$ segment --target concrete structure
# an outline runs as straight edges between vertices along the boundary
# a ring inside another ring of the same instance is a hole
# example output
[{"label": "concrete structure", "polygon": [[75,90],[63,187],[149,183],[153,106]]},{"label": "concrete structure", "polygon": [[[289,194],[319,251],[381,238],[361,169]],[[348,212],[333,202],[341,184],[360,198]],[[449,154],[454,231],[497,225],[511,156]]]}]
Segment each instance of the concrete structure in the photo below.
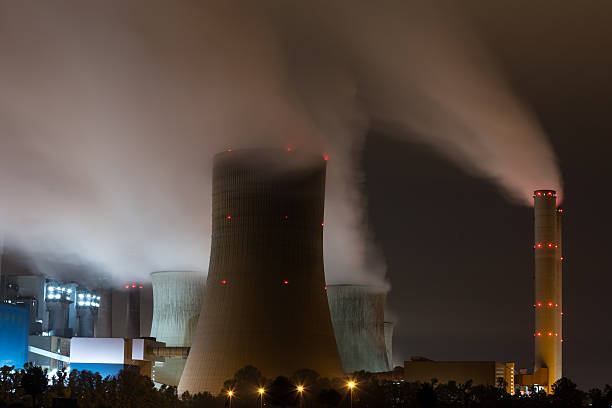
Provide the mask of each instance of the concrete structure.
[{"label": "concrete structure", "polygon": [[[29,310],[30,320],[29,335],[57,336],[67,338],[78,335],[80,326],[81,335],[91,336],[95,326],[95,316],[100,305],[100,297],[87,289],[73,282],[66,283],[40,275],[6,275],[4,279],[6,287],[5,297],[0,300],[7,303],[23,306]],[[90,317],[80,309],[88,309],[92,316]]]},{"label": "concrete structure", "polygon": [[[197,325],[202,305],[202,299],[204,292],[205,278],[203,273],[190,271],[163,271],[152,273],[153,301],[153,315],[151,332],[150,336],[165,344],[169,347],[190,347],[193,333]],[[157,364],[154,368],[155,381],[177,387],[186,362],[186,358],[178,358],[166,357],[165,362]]]},{"label": "concrete structure", "polygon": [[112,332],[112,289],[103,289],[99,290],[99,295],[101,298],[100,303],[100,307],[97,315],[96,322],[94,327],[94,331],[95,337],[106,338],[113,337]]},{"label": "concrete structure", "polygon": [[386,296],[386,290],[375,286],[359,285],[327,285],[327,292],[332,322],[344,372],[351,373],[362,370],[370,372],[384,372],[389,371],[384,326],[384,311]]},{"label": "concrete structure", "polygon": [[419,382],[423,383],[430,382],[435,379],[440,383],[447,383],[452,380],[458,383],[465,383],[472,380],[473,385],[498,386],[504,384],[507,392],[513,394],[515,389],[514,378],[514,363],[510,362],[506,363],[500,363],[492,361],[433,361],[421,358],[415,358],[414,360],[405,362],[404,367],[403,380],[407,382]]},{"label": "concrete structure", "polygon": [[140,292],[143,288],[143,286],[137,283],[125,284],[125,288],[127,291],[127,298],[126,313],[124,335],[125,338],[136,338],[140,337]]},{"label": "concrete structure", "polygon": [[393,354],[392,349],[393,341],[394,323],[390,322],[384,322],[384,329],[385,345],[389,370],[390,371],[394,370],[393,361]]},{"label": "concrete structure", "polygon": [[0,303],[0,367],[7,365],[17,368],[22,368],[27,361],[28,353],[29,312],[27,308],[13,305]]},{"label": "concrete structure", "polygon": [[69,368],[70,354],[70,347],[71,339],[54,336],[29,336],[28,361],[47,370],[51,373],[57,370],[61,371]]},{"label": "concrete structure", "polygon": [[242,150],[222,153],[215,156],[213,177],[212,242],[210,262],[202,311],[185,369],[178,388],[179,395],[186,391],[193,393],[207,391],[215,394],[221,391],[224,381],[233,376],[236,370],[250,364],[257,367],[268,378],[290,374],[298,369],[311,368],[327,378],[343,375],[334,337],[326,295],[323,262],[324,199],[326,162],[322,156],[279,150]]},{"label": "concrete structure", "polygon": [[161,360],[150,352],[151,349],[163,347],[163,343],[148,339],[101,338],[73,338],[70,342],[70,369],[87,370],[94,372],[98,372],[103,376],[113,376],[123,369],[133,370],[147,376],[151,377],[153,364]]},{"label": "concrete structure", "polygon": [[535,297],[534,301],[535,321],[534,339],[535,353],[534,382],[546,377],[546,383],[536,383],[532,384],[543,386],[548,393],[552,392],[551,386],[562,377],[562,261],[561,218],[562,210],[556,208],[556,192],[552,190],[538,190],[534,192],[535,260]]}]

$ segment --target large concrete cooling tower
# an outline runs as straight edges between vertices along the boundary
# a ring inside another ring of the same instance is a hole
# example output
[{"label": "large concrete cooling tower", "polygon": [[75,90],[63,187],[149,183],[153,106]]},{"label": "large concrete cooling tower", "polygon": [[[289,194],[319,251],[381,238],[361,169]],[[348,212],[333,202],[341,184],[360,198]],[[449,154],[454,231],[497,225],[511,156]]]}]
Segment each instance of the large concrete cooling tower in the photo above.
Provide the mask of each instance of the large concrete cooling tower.
[{"label": "large concrete cooling tower", "polygon": [[378,287],[362,285],[328,285],[327,290],[331,315],[336,339],[345,374],[363,370],[370,372],[383,372],[389,370],[389,366],[385,341],[384,314],[386,295],[386,290]]},{"label": "large concrete cooling tower", "polygon": [[186,366],[178,388],[179,392],[220,392],[225,380],[231,378],[238,369],[249,364],[258,367],[267,378],[290,374],[298,369],[311,368],[323,376],[340,376],[342,372],[326,298],[323,262],[323,234],[325,175],[326,164],[323,157],[291,151],[243,150],[221,153],[215,156],[213,178],[212,248],[203,307]]},{"label": "large concrete cooling tower", "polygon": [[[547,378],[547,384],[538,384],[546,387],[550,394],[553,383],[562,377],[562,265],[561,218],[562,211],[556,207],[556,192],[552,190],[536,190],[534,196],[535,244],[535,299],[534,303],[535,315],[535,330],[534,334],[535,350],[535,359],[534,378]],[[536,375],[546,369],[546,375]]]},{"label": "large concrete cooling tower", "polygon": [[[163,271],[152,273],[153,303],[153,312],[151,336],[164,343],[169,347],[187,347],[191,346],[192,335],[197,325],[201,309],[204,290],[204,274],[199,272],[185,271]],[[177,386],[185,366],[186,359],[166,357],[163,366],[155,367],[155,381],[169,385]]]}]

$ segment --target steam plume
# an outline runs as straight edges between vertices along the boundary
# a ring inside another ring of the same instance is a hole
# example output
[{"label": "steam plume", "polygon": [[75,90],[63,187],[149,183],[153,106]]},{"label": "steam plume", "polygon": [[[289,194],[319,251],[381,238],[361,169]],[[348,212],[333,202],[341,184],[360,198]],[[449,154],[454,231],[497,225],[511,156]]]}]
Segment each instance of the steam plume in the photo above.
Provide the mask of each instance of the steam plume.
[{"label": "steam plume", "polygon": [[298,3],[272,0],[211,2],[121,1],[86,2],[67,0],[48,3],[29,1],[0,3],[0,138],[0,187],[3,192],[0,221],[7,242],[27,251],[42,269],[49,258],[111,273],[119,279],[145,278],[153,270],[182,269],[207,270],[210,226],[210,175],[212,154],[229,147],[282,146],[313,150],[329,155],[326,239],[326,270],[329,282],[384,284],[384,264],[368,238],[359,161],[366,132],[376,125],[395,130],[398,136],[412,134],[469,170],[495,181],[513,199],[526,203],[532,189],[562,187],[553,152],[536,122],[514,98],[469,33],[452,18],[418,3],[397,2],[314,1]]}]

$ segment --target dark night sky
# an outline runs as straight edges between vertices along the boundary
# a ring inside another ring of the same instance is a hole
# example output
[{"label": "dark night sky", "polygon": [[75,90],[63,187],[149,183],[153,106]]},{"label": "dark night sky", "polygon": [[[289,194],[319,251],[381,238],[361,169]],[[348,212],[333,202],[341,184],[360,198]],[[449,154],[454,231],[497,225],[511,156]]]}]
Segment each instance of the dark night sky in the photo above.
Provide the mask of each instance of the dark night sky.
[{"label": "dark night sky", "polygon": [[[370,134],[365,153],[366,189],[369,200],[369,217],[387,261],[392,290],[388,299],[390,308],[400,317],[394,340],[396,359],[419,355],[435,359],[517,361],[520,368],[532,368],[533,296],[533,217],[531,209],[509,203],[491,183],[467,174],[424,146],[402,143],[380,134]],[[467,11],[503,67],[518,96],[536,112],[557,153],[565,184],[564,257],[564,374],[585,388],[612,382],[609,367],[612,363],[612,338],[610,289],[612,284],[608,230],[612,227],[608,206],[612,198],[610,175],[612,85],[608,76],[612,69],[612,54],[606,51],[612,40],[609,24],[612,8],[603,6],[604,2],[548,2],[495,2],[483,7],[481,2],[472,1]]]}]

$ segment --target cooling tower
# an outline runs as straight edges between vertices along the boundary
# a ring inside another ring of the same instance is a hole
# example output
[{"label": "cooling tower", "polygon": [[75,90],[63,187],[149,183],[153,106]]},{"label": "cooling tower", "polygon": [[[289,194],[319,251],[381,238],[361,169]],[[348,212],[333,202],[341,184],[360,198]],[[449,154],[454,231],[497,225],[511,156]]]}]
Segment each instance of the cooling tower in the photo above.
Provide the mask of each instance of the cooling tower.
[{"label": "cooling tower", "polygon": [[254,365],[268,378],[290,374],[298,369],[310,368],[327,377],[343,375],[335,341],[326,296],[323,263],[323,233],[325,178],[326,163],[323,157],[291,151],[261,150],[242,150],[220,153],[215,157],[213,176],[213,200],[211,256],[202,311],[178,391],[219,393],[225,380],[231,378],[238,369],[247,365]]},{"label": "cooling tower", "polygon": [[[191,347],[191,339],[197,325],[202,303],[202,298],[204,291],[204,274],[199,272],[183,271],[163,271],[152,273],[153,301],[153,315],[151,332],[150,336],[155,337],[157,341],[164,342],[169,347]],[[155,367],[155,381],[169,385],[177,386],[185,365],[186,359],[167,357],[162,367]]]},{"label": "cooling tower", "polygon": [[534,304],[535,314],[535,364],[534,373],[543,368],[547,369],[548,383],[543,385],[547,387],[548,393],[552,392],[551,385],[562,376],[562,281],[561,210],[556,207],[556,192],[551,190],[538,190],[534,192],[535,244],[535,300]]},{"label": "cooling tower", "polygon": [[393,361],[392,344],[394,328],[394,323],[390,322],[384,322],[384,331],[385,345],[389,370],[389,371],[393,371]]},{"label": "cooling tower", "polygon": [[136,338],[140,337],[140,292],[143,287],[135,283],[125,285],[127,293],[126,317],[125,321],[124,338]]},{"label": "cooling tower", "polygon": [[361,285],[327,285],[327,292],[334,331],[343,367],[344,373],[351,373],[362,370],[370,372],[381,372],[388,371],[387,351],[385,342],[384,319],[384,311],[386,296],[386,290],[378,287]]}]

